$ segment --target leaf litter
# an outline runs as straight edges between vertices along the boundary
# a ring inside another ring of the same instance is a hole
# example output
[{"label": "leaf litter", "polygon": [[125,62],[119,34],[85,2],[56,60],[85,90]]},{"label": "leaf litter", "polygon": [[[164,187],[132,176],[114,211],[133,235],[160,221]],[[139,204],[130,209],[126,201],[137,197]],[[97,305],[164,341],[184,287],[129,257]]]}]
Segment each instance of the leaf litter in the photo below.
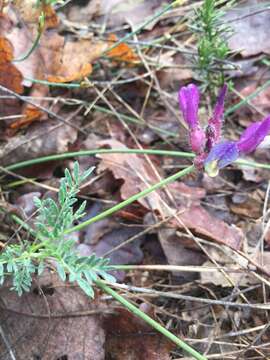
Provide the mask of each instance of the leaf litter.
[{"label": "leaf litter", "polygon": [[[138,148],[138,142],[144,148],[189,151],[176,101],[178,88],[196,76],[189,62],[195,48],[184,20],[179,25],[179,14],[191,16],[192,4],[188,2],[149,24],[142,32],[113,48],[117,41],[127,34],[129,26],[138,26],[163,5],[162,1],[112,1],[93,0],[80,3],[71,2],[56,11],[52,5],[33,6],[33,1],[14,1],[0,15],[0,85],[16,93],[16,98],[0,88],[0,154],[2,166],[37,157],[84,149],[106,148]],[[131,292],[124,292],[144,310],[180,337],[193,341],[196,348],[214,358],[230,351],[230,358],[269,358],[268,332],[260,333],[267,321],[265,312],[252,308],[248,304],[267,303],[269,255],[268,171],[238,165],[223,170],[218,178],[195,174],[187,177],[151,194],[125,209],[75,234],[77,250],[86,255],[107,254],[112,264],[142,265],[146,269],[116,273],[118,281],[128,283]],[[0,358],[84,359],[138,359],[145,358],[162,360],[184,358],[182,353],[128,312],[115,306],[114,302],[98,292],[93,303],[76,288],[62,284],[50,271],[46,278],[37,279],[30,293],[19,298],[5,287],[1,288]],[[133,154],[100,154],[79,159],[82,167],[97,166],[92,180],[81,189],[79,196],[88,200],[87,218],[91,217],[154,184],[190,162],[184,159]],[[231,72],[237,93],[228,102],[227,107],[252,95],[269,77],[267,26],[268,9],[257,9],[256,2],[247,1],[226,13],[224,20],[230,21],[235,32],[229,43],[232,51],[240,50],[233,61],[246,65],[238,72]],[[6,209],[7,214],[1,215],[0,246],[4,246],[10,233],[10,213],[24,210],[25,217],[33,214],[33,195],[48,196],[42,185],[56,188],[65,167],[72,167],[73,159],[38,165],[20,171],[20,180],[16,183],[16,175],[1,179],[0,207]],[[269,86],[226,119],[229,124],[226,136],[233,141],[260,116],[269,112]],[[24,61],[16,61],[26,54],[39,34],[39,19],[42,10],[46,18],[38,46]],[[250,159],[269,163],[269,148],[261,147]],[[148,265],[161,265],[158,271],[149,271]],[[163,264],[174,266],[173,272],[164,271]],[[193,296],[193,300],[177,299],[178,295]],[[59,87],[68,83],[75,83],[74,89]],[[28,182],[27,177],[35,178],[41,186]],[[133,292],[139,283],[141,287],[140,295]],[[196,298],[207,300],[209,304],[199,304]],[[47,81],[61,85],[57,87],[48,86]],[[227,301],[236,306],[222,306]],[[236,307],[240,304],[247,305],[245,309]],[[211,107],[204,98],[207,110]],[[12,236],[8,241],[19,241]]]}]

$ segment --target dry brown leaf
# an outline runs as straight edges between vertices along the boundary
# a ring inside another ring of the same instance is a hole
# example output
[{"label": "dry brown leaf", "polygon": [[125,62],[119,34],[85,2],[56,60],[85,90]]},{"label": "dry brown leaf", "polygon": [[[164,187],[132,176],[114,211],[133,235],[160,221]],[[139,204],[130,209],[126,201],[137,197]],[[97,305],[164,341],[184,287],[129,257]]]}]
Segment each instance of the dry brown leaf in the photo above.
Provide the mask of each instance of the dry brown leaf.
[{"label": "dry brown leaf", "polygon": [[106,353],[109,358],[116,360],[125,360],[129,359],[136,360],[140,360],[144,359],[151,360],[170,360],[170,352],[174,346],[166,338],[158,333],[153,332],[153,329],[125,309],[118,308],[117,313],[105,319],[104,324],[107,333],[106,340]]},{"label": "dry brown leaf", "polygon": [[23,87],[22,83],[23,79],[21,72],[11,63],[5,63],[0,66],[0,84],[5,87],[19,94],[23,93]]},{"label": "dry brown leaf", "polygon": [[[205,261],[205,257],[200,251],[193,249],[186,248],[182,243],[184,243],[184,239],[179,235],[177,234],[175,229],[169,229],[163,228],[158,231],[159,240],[163,250],[168,262],[168,264],[181,266],[184,265],[192,266],[201,265]],[[174,276],[178,278],[180,277],[186,281],[190,281],[194,280],[198,277],[198,273],[186,272],[174,272]]]},{"label": "dry brown leaf", "polygon": [[230,208],[232,212],[238,215],[242,215],[242,216],[254,219],[258,219],[262,216],[263,208],[262,210],[263,204],[263,200],[258,198],[258,193],[257,195],[255,190],[254,192],[245,194],[234,194],[232,198],[232,204],[230,204]]},{"label": "dry brown leaf", "polygon": [[4,64],[13,60],[13,48],[11,44],[6,38],[2,37],[0,37],[0,65]]},{"label": "dry brown leaf", "polygon": [[[3,65],[5,71],[0,71],[0,83],[18,93],[23,93],[23,87],[16,87],[22,79],[25,86],[31,87],[33,82],[29,79],[35,79],[48,80],[54,82],[65,82],[78,81],[90,75],[92,71],[92,62],[99,57],[108,46],[107,42],[101,42],[95,43],[90,40],[69,41],[65,43],[65,38],[52,31],[45,30],[42,35],[39,45],[28,58],[22,61],[16,63],[16,67],[9,63],[9,66]],[[21,20],[10,7],[10,13],[17,21],[13,27],[4,27],[6,39],[1,42],[6,48],[5,56],[8,60],[12,58],[12,46],[13,46],[15,59],[21,58],[31,47],[36,37],[36,30],[32,25],[37,19],[42,8],[36,9],[31,0],[26,2],[20,0],[16,1],[17,9],[23,8],[24,29],[20,25]],[[27,105],[21,110],[24,117],[11,125],[11,129],[17,129],[25,125],[33,122],[41,118],[46,119],[46,114],[32,106]],[[47,85],[34,84],[30,94],[32,96],[38,96],[41,98],[47,95],[49,90]],[[53,17],[53,12],[51,13],[50,7],[46,7],[46,13],[48,18]],[[41,99],[37,104],[44,105]],[[0,57],[3,63],[4,56]]]},{"label": "dry brown leaf", "polygon": [[[92,0],[84,3],[87,4],[82,7],[81,4],[76,5],[76,1],[70,8],[68,12],[68,18],[70,21],[77,22],[84,25],[89,23],[95,16],[105,16],[108,28],[119,28],[123,26],[123,24],[128,24],[139,25],[149,17],[153,15],[164,2],[163,0],[134,0],[130,1],[120,0]],[[152,29],[159,20],[158,18],[145,27],[146,30]]]},{"label": "dry brown leaf", "polygon": [[[110,170],[116,179],[123,179],[124,182],[121,188],[121,198],[126,199],[135,194],[160,181],[160,179],[145,158],[136,154],[103,154],[98,156],[102,159],[101,163],[99,165],[99,171]],[[157,210],[160,214],[167,215],[171,214],[171,212],[164,204],[161,197],[162,190],[159,190],[148,195],[147,197],[139,199],[138,202],[146,208],[154,211]],[[99,145],[104,147],[106,145],[110,146],[111,148],[126,149],[128,148],[120,142],[114,139],[99,142]]]},{"label": "dry brown leaf", "polygon": [[91,63],[99,57],[107,48],[107,44],[103,42],[98,42],[96,43],[90,40],[86,40],[82,39],[82,40],[75,42],[70,41],[65,44],[61,51],[59,48],[57,49],[59,53],[52,62],[51,69],[46,70],[48,71],[47,80],[54,82],[66,82],[82,80],[85,77],[89,76],[92,71],[92,67]]},{"label": "dry brown leaf", "polygon": [[60,153],[68,151],[69,143],[74,143],[77,137],[77,130],[70,126],[56,121],[52,121],[48,122],[42,122],[38,124],[33,124],[26,133],[17,134],[16,136],[8,140],[8,142],[0,147],[0,155],[2,166],[9,164],[25,160],[47,155]]},{"label": "dry brown leaf", "polygon": [[[98,300],[92,301],[76,287],[66,287],[54,276],[48,274],[41,277],[35,285],[30,293],[26,293],[21,297],[7,288],[1,288],[1,307],[0,318],[2,329],[8,335],[10,347],[18,360],[40,358],[44,360],[61,359],[75,359],[104,360],[104,348],[105,336],[102,324],[101,314],[107,310],[103,304],[102,308]],[[0,341],[0,349],[1,357],[8,359],[10,353],[4,343]]]},{"label": "dry brown leaf", "polygon": [[[179,217],[185,226],[189,229],[196,235],[218,243],[226,245],[234,249],[241,249],[244,237],[242,231],[237,227],[226,223],[213,216],[206,210],[202,206],[198,205],[190,205],[192,206],[183,208],[183,211]],[[170,222],[176,227],[181,227],[177,221],[174,219]],[[191,240],[192,244],[194,242]]]}]

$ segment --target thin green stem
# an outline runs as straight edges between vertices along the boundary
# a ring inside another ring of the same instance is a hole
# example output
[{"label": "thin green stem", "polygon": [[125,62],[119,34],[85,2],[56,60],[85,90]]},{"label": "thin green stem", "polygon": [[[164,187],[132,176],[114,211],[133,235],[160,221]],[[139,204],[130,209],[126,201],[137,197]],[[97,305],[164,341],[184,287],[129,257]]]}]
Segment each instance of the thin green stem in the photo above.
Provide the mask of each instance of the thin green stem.
[{"label": "thin green stem", "polygon": [[11,171],[22,168],[45,162],[61,160],[79,156],[89,156],[99,154],[113,154],[117,153],[128,154],[145,154],[152,155],[171,156],[175,156],[187,158],[193,158],[195,154],[185,152],[165,150],[145,149],[95,149],[91,150],[85,150],[74,152],[69,152],[65,153],[46,156],[28,160],[9,165],[4,168]]},{"label": "thin green stem", "polygon": [[35,40],[32,45],[30,49],[21,57],[17,59],[14,59],[13,62],[21,62],[27,59],[34,51],[37,47],[38,45],[43,32],[43,30],[45,23],[45,15],[43,11],[39,19],[39,24],[38,33]]},{"label": "thin green stem", "polygon": [[207,360],[207,358],[199,353],[182,340],[180,339],[157,322],[127,300],[112,289],[103,282],[97,279],[96,285],[106,293],[110,295],[135,315],[139,317],[153,328],[159,332],[185,351],[195,359],[200,360]]},{"label": "thin green stem", "polygon": [[[89,156],[99,154],[113,154],[117,153],[122,154],[144,154],[162,156],[170,156],[188,158],[194,158],[195,155],[193,153],[177,151],[166,150],[152,149],[93,149],[91,150],[85,150],[74,152],[70,152],[59,154],[50,155],[34,159],[32,159],[16,163],[5,167],[6,170],[12,171],[44,162],[55,161],[71,158],[81,156]],[[254,167],[268,169],[270,170],[270,165],[242,159],[239,159],[234,162],[235,164],[244,165],[251,167]]]},{"label": "thin green stem", "polygon": [[98,221],[103,219],[108,216],[118,211],[128,205],[146,196],[152,192],[190,173],[195,169],[194,164],[180,171],[175,174],[168,177],[138,193],[121,202],[99,214],[65,231],[65,234],[72,233],[70,232],[78,231],[91,224]]},{"label": "thin green stem", "polygon": [[250,167],[260,168],[270,170],[270,164],[259,163],[255,161],[251,161],[243,159],[239,159],[234,162],[234,163],[240,165],[242,165]]}]

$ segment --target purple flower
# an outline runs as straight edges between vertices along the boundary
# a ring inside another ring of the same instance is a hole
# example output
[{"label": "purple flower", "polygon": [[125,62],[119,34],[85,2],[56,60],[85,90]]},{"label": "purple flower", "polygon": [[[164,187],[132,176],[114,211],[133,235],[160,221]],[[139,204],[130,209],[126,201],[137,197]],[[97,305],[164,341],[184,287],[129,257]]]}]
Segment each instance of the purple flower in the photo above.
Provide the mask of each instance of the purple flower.
[{"label": "purple flower", "polygon": [[217,176],[218,170],[226,166],[234,161],[242,154],[247,154],[255,150],[268,134],[270,131],[270,116],[263,120],[255,123],[249,126],[243,133],[238,141],[234,142],[226,141],[222,143],[216,144],[212,149],[208,155],[204,163],[207,173],[211,176]]},{"label": "purple flower", "polygon": [[190,84],[186,87],[182,87],[179,91],[178,95],[180,108],[183,114],[184,119],[189,128],[189,139],[192,150],[197,156],[195,160],[195,163],[198,168],[203,168],[203,161],[213,146],[215,144],[220,140],[224,106],[224,100],[227,88],[225,84],[219,94],[214,110],[213,115],[209,121],[207,128],[205,130],[200,126],[198,116],[198,111],[200,94],[197,86],[193,84]]},{"label": "purple flower", "polygon": [[193,83],[185,87],[181,88],[179,92],[179,102],[183,115],[185,121],[189,128],[189,134],[191,147],[196,155],[194,162],[195,166],[199,169],[205,168],[206,172],[211,176],[216,176],[219,170],[236,160],[240,155],[249,153],[255,150],[258,146],[270,132],[270,116],[261,121],[250,125],[243,133],[238,141],[221,141],[221,132],[223,120],[224,105],[224,101],[227,89],[226,85],[223,86],[219,93],[212,117],[211,117],[205,130],[201,128],[198,118],[199,94],[199,90]]}]

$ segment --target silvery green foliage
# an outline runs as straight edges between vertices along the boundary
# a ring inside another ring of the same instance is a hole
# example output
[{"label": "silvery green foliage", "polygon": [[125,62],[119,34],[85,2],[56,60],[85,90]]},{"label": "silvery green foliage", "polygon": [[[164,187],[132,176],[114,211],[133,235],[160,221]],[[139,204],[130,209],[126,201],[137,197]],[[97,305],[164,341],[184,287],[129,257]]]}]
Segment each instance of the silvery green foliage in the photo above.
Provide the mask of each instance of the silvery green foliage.
[{"label": "silvery green foliage", "polygon": [[33,274],[41,275],[48,264],[54,267],[62,281],[68,281],[77,284],[89,297],[94,297],[94,292],[91,284],[99,277],[111,282],[115,280],[107,271],[112,268],[108,265],[109,259],[98,258],[94,254],[88,257],[80,256],[74,249],[75,241],[64,235],[73,226],[74,222],[83,216],[86,204],[85,200],[75,212],[74,207],[78,200],[76,196],[79,191],[80,185],[89,177],[94,168],[91,168],[80,175],[79,164],[75,161],[73,173],[72,175],[68,169],[65,170],[65,177],[61,180],[57,202],[50,198],[42,200],[35,198],[35,203],[38,213],[35,224],[35,228],[36,237],[35,241],[25,241],[19,244],[13,245],[8,245],[0,255],[0,285],[3,284],[6,276],[11,276],[13,284],[11,289],[16,291],[20,295],[31,288]]}]

